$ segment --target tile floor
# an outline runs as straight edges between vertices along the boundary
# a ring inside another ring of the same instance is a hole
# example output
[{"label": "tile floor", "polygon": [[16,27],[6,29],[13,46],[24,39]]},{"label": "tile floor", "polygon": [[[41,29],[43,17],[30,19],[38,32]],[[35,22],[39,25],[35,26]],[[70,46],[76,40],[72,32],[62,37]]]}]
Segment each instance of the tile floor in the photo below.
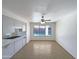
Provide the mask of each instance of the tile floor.
[{"label": "tile floor", "polygon": [[14,59],[76,59],[74,58],[66,51],[56,42],[54,41],[32,41],[34,40],[31,41],[27,44],[17,53],[11,58]]}]

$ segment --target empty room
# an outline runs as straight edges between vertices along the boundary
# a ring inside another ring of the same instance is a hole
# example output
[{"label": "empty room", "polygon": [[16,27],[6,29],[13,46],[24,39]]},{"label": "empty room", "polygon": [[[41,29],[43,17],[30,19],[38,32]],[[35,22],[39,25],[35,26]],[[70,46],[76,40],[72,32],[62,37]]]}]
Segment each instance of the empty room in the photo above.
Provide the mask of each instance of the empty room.
[{"label": "empty room", "polygon": [[77,59],[77,0],[2,0],[2,59]]}]

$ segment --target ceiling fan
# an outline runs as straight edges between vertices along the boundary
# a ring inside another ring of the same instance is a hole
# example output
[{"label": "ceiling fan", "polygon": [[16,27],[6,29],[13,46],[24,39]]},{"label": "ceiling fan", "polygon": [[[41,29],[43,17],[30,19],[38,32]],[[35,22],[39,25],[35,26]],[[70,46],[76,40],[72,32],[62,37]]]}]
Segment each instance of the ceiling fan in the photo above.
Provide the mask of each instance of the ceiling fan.
[{"label": "ceiling fan", "polygon": [[45,23],[49,21],[52,21],[50,20],[45,20],[43,15],[41,18],[41,23]]}]

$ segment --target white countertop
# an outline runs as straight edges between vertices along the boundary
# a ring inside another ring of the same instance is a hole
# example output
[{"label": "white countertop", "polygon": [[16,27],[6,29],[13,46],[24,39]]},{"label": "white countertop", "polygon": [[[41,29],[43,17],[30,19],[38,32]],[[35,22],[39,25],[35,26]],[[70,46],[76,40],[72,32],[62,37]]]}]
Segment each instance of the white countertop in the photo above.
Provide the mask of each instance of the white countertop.
[{"label": "white countertop", "polygon": [[2,47],[6,47],[5,46],[14,42],[17,40],[21,39],[22,38],[27,36],[25,35],[14,39],[2,39]]}]

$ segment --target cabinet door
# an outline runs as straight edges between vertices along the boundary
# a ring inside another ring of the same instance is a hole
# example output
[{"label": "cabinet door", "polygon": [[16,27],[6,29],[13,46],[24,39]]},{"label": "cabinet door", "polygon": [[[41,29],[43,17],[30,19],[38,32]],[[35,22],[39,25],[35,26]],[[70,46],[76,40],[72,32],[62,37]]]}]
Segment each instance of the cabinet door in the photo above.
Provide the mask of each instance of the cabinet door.
[{"label": "cabinet door", "polygon": [[23,42],[22,43],[22,47],[24,47],[25,41],[24,37],[22,40]]},{"label": "cabinet door", "polygon": [[22,40],[20,39],[16,41],[15,44],[15,53],[17,53],[22,47]]},{"label": "cabinet door", "polygon": [[26,43],[26,37],[23,37],[23,48]]},{"label": "cabinet door", "polygon": [[14,43],[10,44],[9,44],[4,47],[3,48],[2,53],[2,57],[8,59],[6,58],[11,58],[14,54]]},{"label": "cabinet door", "polygon": [[4,57],[3,55],[2,59],[10,59],[10,57]]},{"label": "cabinet door", "polygon": [[19,41],[19,48],[21,49],[23,45],[23,42],[21,38]]},{"label": "cabinet door", "polygon": [[25,35],[24,39],[25,37],[25,45],[27,42],[27,37]]},{"label": "cabinet door", "polygon": [[20,50],[20,46],[19,41],[18,39],[15,43],[15,53],[19,51]]}]

